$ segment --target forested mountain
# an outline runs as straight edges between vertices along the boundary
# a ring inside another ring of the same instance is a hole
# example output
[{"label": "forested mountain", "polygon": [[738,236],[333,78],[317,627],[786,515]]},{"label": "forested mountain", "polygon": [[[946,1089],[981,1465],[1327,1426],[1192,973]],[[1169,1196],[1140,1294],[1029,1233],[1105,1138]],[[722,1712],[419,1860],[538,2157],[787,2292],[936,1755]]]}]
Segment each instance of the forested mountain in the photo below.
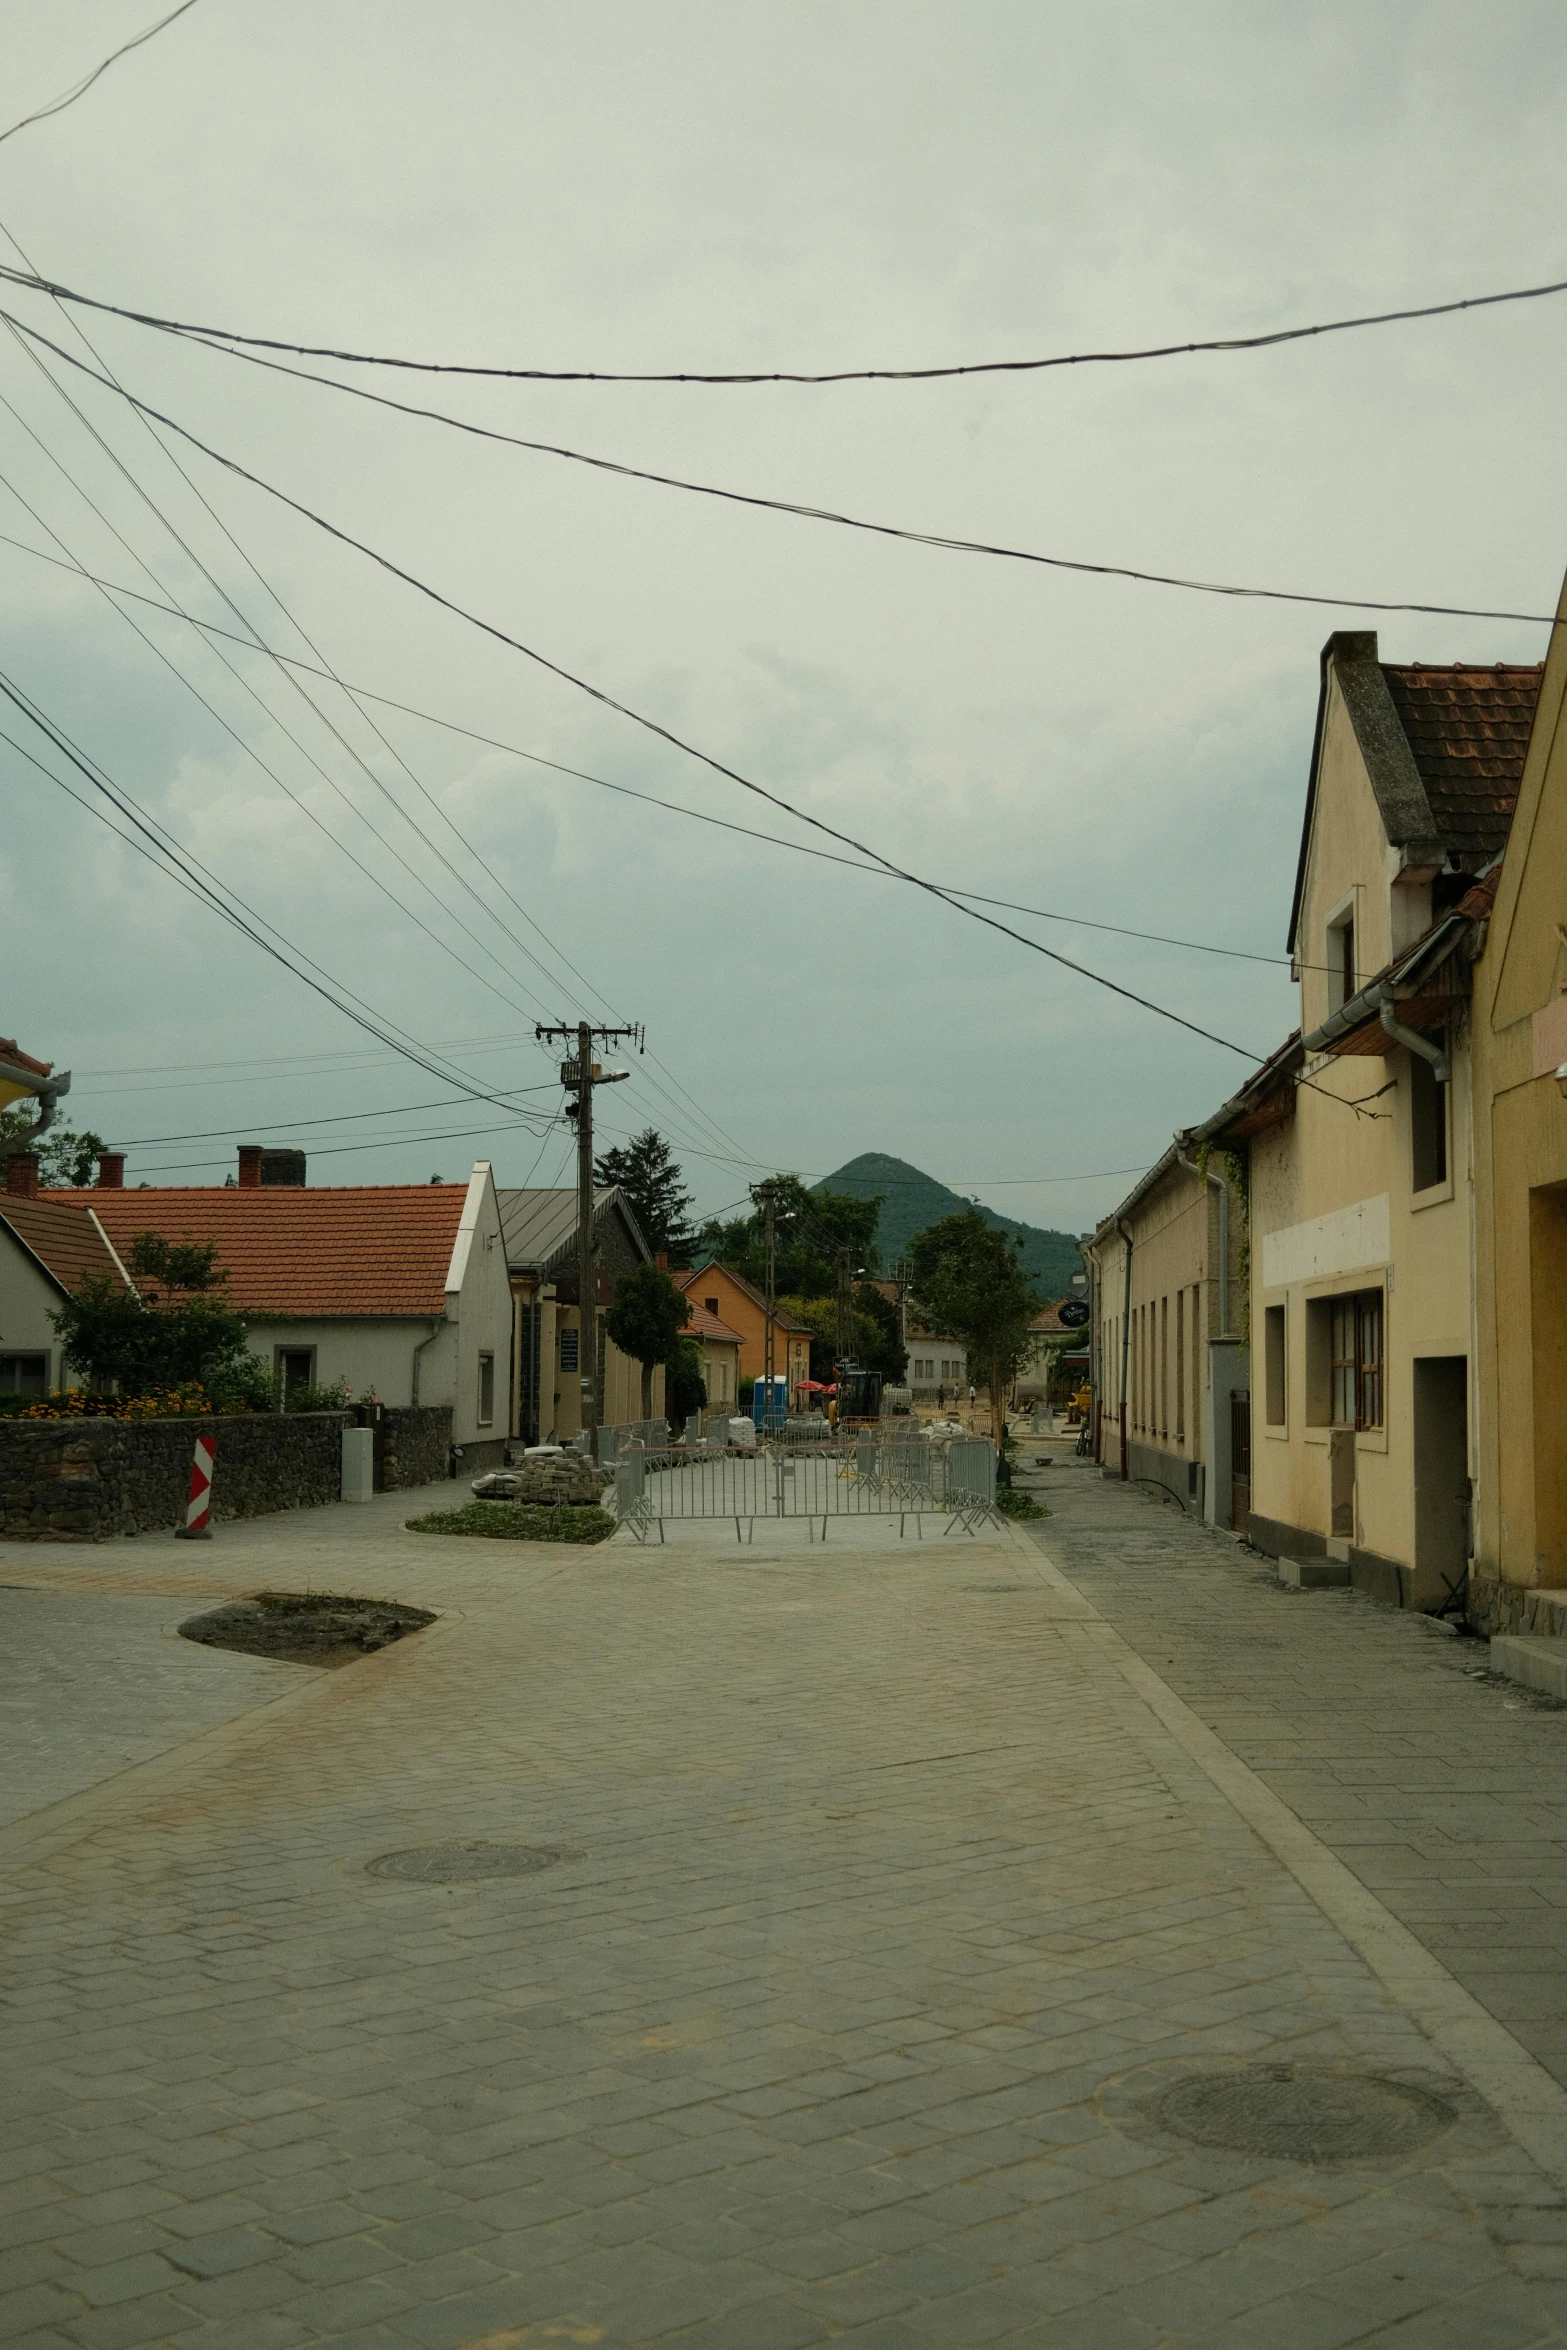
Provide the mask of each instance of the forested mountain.
[{"label": "forested mountain", "polygon": [[[885,1195],[877,1227],[876,1244],[883,1271],[890,1271],[918,1231],[975,1204],[900,1158],[870,1151],[854,1158],[811,1188],[863,1198]],[[979,1210],[986,1222],[1023,1240],[1022,1263],[1042,1296],[1055,1300],[1068,1294],[1071,1274],[1081,1266],[1075,1237],[1062,1232],[1033,1227],[980,1205]]]}]

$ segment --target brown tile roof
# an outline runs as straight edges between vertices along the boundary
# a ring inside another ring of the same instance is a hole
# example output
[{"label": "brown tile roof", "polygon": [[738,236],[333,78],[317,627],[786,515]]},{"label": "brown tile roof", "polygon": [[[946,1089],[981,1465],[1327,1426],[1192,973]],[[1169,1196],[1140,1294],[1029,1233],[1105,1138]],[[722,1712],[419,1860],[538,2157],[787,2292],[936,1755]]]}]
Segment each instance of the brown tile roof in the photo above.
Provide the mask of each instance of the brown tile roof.
[{"label": "brown tile roof", "polygon": [[698,1339],[711,1339],[740,1345],[744,1343],[742,1336],[701,1304],[688,1299],[691,1309],[691,1317],[680,1335]]},{"label": "brown tile roof", "polygon": [[24,1197],[0,1194],[0,1218],[66,1293],[73,1293],[89,1278],[107,1276],[118,1283],[121,1275],[81,1193],[58,1198]]},{"label": "brown tile roof", "polygon": [[[445,1281],[468,1187],[460,1183],[418,1186],[234,1189],[211,1187],[93,1190],[92,1204],[117,1252],[126,1259],[134,1235],[151,1231],[172,1242],[217,1242],[219,1264],[231,1275],[223,1296],[238,1312],[285,1317],[439,1317],[445,1310]],[[80,1195],[52,1193],[39,1196],[54,1202]]]},{"label": "brown tile roof", "polygon": [[1506,844],[1543,674],[1543,665],[1382,665],[1382,670],[1427,795],[1439,838],[1454,854],[1494,857]]},{"label": "brown tile roof", "polygon": [[53,1064],[49,1062],[41,1062],[21,1050],[15,1040],[0,1037],[0,1058],[41,1077],[47,1076],[52,1072]]}]

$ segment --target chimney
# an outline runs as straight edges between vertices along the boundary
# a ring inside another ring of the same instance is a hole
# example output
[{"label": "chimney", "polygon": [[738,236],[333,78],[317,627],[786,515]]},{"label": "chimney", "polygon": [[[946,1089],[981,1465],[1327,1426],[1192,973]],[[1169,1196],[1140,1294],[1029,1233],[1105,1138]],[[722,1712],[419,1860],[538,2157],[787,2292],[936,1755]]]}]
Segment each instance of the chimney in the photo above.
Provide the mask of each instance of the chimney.
[{"label": "chimney", "polygon": [[96,1188],[122,1190],[124,1186],[125,1153],[121,1152],[106,1151],[99,1154]]},{"label": "chimney", "polygon": [[304,1187],[306,1183],[306,1154],[301,1150],[290,1148],[265,1149],[261,1157],[260,1180],[263,1187]]},{"label": "chimney", "polygon": [[659,1251],[654,1254],[654,1264],[657,1269],[668,1271],[669,1260],[667,1251]]},{"label": "chimney", "polygon": [[263,1148],[256,1144],[247,1144],[238,1147],[238,1188],[261,1188]]},{"label": "chimney", "polygon": [[17,1151],[6,1160],[6,1191],[9,1196],[31,1198],[37,1196],[39,1161],[36,1153],[28,1151]]}]

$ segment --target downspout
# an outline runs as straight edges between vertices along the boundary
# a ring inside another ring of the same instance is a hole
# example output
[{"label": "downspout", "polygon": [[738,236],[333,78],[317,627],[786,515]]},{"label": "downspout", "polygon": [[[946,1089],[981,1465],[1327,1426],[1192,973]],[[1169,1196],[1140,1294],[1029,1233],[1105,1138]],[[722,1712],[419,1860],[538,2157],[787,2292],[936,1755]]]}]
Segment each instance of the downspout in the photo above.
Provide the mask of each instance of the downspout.
[{"label": "downspout", "polygon": [[1121,1481],[1129,1481],[1129,1467],[1127,1447],[1127,1425],[1130,1325],[1130,1305],[1133,1245],[1132,1237],[1122,1220],[1117,1218],[1115,1228],[1122,1240],[1125,1251],[1125,1268],[1119,1404],[1120,1468]]},{"label": "downspout", "polygon": [[1429,1062],[1439,1083],[1446,1085],[1450,1082],[1450,1062],[1447,1053],[1427,1038],[1401,1024],[1396,1017],[1396,996],[1390,986],[1380,999],[1380,1020],[1382,1028],[1392,1040]]},{"label": "downspout", "polygon": [[1205,1172],[1207,1182],[1218,1189],[1218,1200],[1218,1337],[1232,1338],[1230,1326],[1230,1261],[1229,1230],[1230,1186],[1226,1177],[1215,1172],[1211,1166],[1202,1171],[1185,1153],[1181,1146],[1184,1137],[1176,1135],[1176,1163],[1195,1175]]},{"label": "downspout", "polygon": [[416,1409],[420,1405],[421,1361],[423,1352],[439,1336],[446,1324],[443,1319],[431,1323],[429,1333],[425,1340],[417,1344],[413,1350],[411,1388],[411,1407]]},{"label": "downspout", "polygon": [[35,1076],[7,1063],[0,1062],[0,1078],[25,1083],[30,1090],[35,1090],[40,1113],[34,1124],[23,1132],[0,1140],[0,1162],[15,1154],[31,1150],[36,1140],[51,1128],[55,1121],[59,1097],[71,1089],[71,1074],[65,1071],[39,1088]]}]

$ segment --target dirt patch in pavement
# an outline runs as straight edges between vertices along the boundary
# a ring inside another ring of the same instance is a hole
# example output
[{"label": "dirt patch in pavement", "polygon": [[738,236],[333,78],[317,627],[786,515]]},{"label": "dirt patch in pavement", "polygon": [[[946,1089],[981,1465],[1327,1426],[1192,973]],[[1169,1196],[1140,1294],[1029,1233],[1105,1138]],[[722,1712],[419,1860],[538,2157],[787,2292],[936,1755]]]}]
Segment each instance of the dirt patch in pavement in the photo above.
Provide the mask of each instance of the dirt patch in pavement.
[{"label": "dirt patch in pavement", "polygon": [[339,1666],[380,1650],[436,1620],[433,1612],[403,1604],[343,1595],[264,1592],[251,1599],[229,1603],[187,1620],[179,1628],[180,1636],[197,1643],[258,1656],[325,1667]]}]

